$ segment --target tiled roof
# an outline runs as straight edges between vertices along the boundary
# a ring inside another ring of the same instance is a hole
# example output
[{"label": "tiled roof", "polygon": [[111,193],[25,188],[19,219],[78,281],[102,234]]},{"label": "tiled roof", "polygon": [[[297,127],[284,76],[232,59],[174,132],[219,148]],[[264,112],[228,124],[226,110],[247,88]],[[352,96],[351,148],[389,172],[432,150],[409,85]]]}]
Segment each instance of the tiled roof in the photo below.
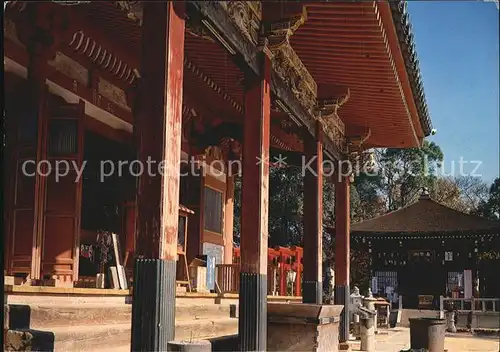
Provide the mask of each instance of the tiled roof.
[{"label": "tiled roof", "polygon": [[432,128],[432,124],[429,115],[424,90],[423,83],[420,72],[418,59],[414,41],[410,19],[407,9],[407,0],[393,0],[389,2],[391,9],[395,27],[399,38],[400,46],[403,56],[410,81],[413,94],[417,107],[421,124],[425,135],[430,135]]},{"label": "tiled roof", "polygon": [[471,215],[460,212],[447,207],[434,201],[428,197],[422,196],[416,203],[400,209],[375,218],[357,223],[351,226],[351,234],[414,233],[412,234],[422,233],[481,232],[500,233],[500,221],[486,219],[481,217]]}]

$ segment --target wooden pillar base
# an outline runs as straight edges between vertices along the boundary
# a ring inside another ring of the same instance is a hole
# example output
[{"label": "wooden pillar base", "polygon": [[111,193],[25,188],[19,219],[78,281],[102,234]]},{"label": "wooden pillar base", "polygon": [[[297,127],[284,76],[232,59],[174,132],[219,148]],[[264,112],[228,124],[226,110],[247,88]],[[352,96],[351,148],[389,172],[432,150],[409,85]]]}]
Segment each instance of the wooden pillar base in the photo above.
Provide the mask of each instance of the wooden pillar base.
[{"label": "wooden pillar base", "polygon": [[335,285],[335,289],[334,302],[337,305],[343,305],[344,307],[340,317],[339,332],[339,339],[340,343],[348,341],[349,335],[349,303],[350,291],[348,285]]},{"label": "wooden pillar base", "polygon": [[323,283],[320,281],[304,281],[303,284],[303,303],[320,304],[322,304],[323,298]]},{"label": "wooden pillar base", "polygon": [[239,334],[241,351],[265,351],[267,339],[267,275],[252,273],[240,273],[240,280],[239,303]]},{"label": "wooden pillar base", "polygon": [[175,308],[176,286],[176,261],[171,260],[151,259],[137,259],[135,263],[132,311],[132,336],[131,351],[167,351],[168,346],[168,342],[174,340],[175,332]]}]

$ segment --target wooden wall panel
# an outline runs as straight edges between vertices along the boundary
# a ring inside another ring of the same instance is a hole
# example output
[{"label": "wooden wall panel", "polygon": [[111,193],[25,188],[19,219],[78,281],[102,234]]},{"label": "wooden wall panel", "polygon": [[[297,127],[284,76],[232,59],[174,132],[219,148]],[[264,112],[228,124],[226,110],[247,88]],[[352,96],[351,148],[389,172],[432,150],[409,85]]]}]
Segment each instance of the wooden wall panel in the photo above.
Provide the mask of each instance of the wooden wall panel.
[{"label": "wooden wall panel", "polygon": [[43,275],[52,274],[52,270],[47,265],[48,262],[54,262],[58,259],[71,259],[74,254],[73,246],[75,234],[74,233],[75,220],[71,217],[66,217],[46,215],[45,220],[45,230],[43,247],[43,256],[42,261],[44,265]]},{"label": "wooden wall panel", "polygon": [[[29,208],[33,206],[34,202],[34,197],[35,177],[23,175],[22,170],[22,164],[25,160],[20,160],[18,164],[17,179],[15,197],[15,201],[19,208]],[[34,172],[34,166],[26,168],[28,172]]]},{"label": "wooden wall panel", "polygon": [[203,235],[202,240],[203,243],[210,243],[219,245],[224,246],[224,239],[222,235],[207,231],[203,231]]},{"label": "wooden wall panel", "polygon": [[18,210],[14,212],[14,221],[13,235],[14,233],[12,244],[13,248],[12,252],[14,256],[31,256],[32,250],[33,229],[34,219],[34,213],[33,209],[27,209],[23,210]]},{"label": "wooden wall panel", "polygon": [[55,211],[59,213],[74,213],[76,206],[77,190],[75,186],[75,182],[77,175],[75,170],[70,170],[67,176],[60,178],[58,182],[53,174],[47,178],[47,186],[46,207],[45,211],[48,212]]},{"label": "wooden wall panel", "polygon": [[[22,165],[27,160],[35,160],[40,158],[40,141],[42,137],[41,126],[45,112],[45,101],[46,91],[43,86],[36,100],[29,101],[31,91],[28,86],[21,86],[10,101],[7,119],[10,121],[9,128],[11,148],[9,158],[11,162],[9,170],[15,170],[9,177],[10,182],[6,194],[12,187],[13,191],[10,195],[7,207],[8,219],[10,223],[8,236],[9,248],[7,255],[9,259],[7,269],[10,274],[19,273],[24,273],[36,279],[36,266],[32,259],[36,251],[34,247],[34,235],[38,231],[37,224],[38,220],[37,213],[38,198],[40,194],[40,177],[34,174],[36,169],[32,163],[25,169],[31,176],[23,173]],[[26,100],[16,100],[23,92],[26,92]],[[37,83],[32,83],[32,87]]]}]

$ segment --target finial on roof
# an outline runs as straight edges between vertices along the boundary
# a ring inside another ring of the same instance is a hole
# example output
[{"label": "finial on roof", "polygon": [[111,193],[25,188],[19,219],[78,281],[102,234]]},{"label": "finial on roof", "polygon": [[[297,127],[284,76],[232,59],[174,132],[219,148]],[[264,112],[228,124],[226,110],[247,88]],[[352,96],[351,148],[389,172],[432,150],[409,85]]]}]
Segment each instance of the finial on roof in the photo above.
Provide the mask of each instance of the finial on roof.
[{"label": "finial on roof", "polygon": [[422,192],[419,198],[419,200],[423,200],[430,199],[430,196],[428,191],[426,187],[422,187]]}]

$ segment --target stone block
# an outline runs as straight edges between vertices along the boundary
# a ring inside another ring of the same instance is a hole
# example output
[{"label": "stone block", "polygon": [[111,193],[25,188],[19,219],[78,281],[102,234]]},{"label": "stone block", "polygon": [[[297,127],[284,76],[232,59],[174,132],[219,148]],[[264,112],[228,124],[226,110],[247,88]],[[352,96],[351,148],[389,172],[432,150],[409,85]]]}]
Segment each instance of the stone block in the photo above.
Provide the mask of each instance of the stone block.
[{"label": "stone block", "polygon": [[168,343],[168,351],[175,352],[211,352],[212,349],[210,341],[206,340],[191,340],[189,341],[172,341]]},{"label": "stone block", "polygon": [[229,335],[212,338],[209,339],[211,343],[213,352],[227,352],[238,351],[240,350],[239,343],[239,335],[237,334],[232,334],[234,335]]},{"label": "stone block", "polygon": [[268,324],[267,351],[297,351],[334,352],[338,350],[339,337],[338,332],[339,319],[343,306],[288,303],[270,303],[268,306]]},{"label": "stone block", "polygon": [[8,305],[8,329],[30,329],[30,323],[31,311],[30,306],[24,305]]},{"label": "stone block", "polygon": [[4,348],[5,351],[54,351],[54,334],[50,332],[27,329],[22,330],[8,330],[5,337]]},{"label": "stone block", "polygon": [[233,318],[238,318],[239,316],[239,308],[237,304],[231,304],[230,307],[230,317]]},{"label": "stone block", "polygon": [[10,310],[8,305],[6,304],[4,304],[4,330],[8,330],[9,328],[9,322]]}]

